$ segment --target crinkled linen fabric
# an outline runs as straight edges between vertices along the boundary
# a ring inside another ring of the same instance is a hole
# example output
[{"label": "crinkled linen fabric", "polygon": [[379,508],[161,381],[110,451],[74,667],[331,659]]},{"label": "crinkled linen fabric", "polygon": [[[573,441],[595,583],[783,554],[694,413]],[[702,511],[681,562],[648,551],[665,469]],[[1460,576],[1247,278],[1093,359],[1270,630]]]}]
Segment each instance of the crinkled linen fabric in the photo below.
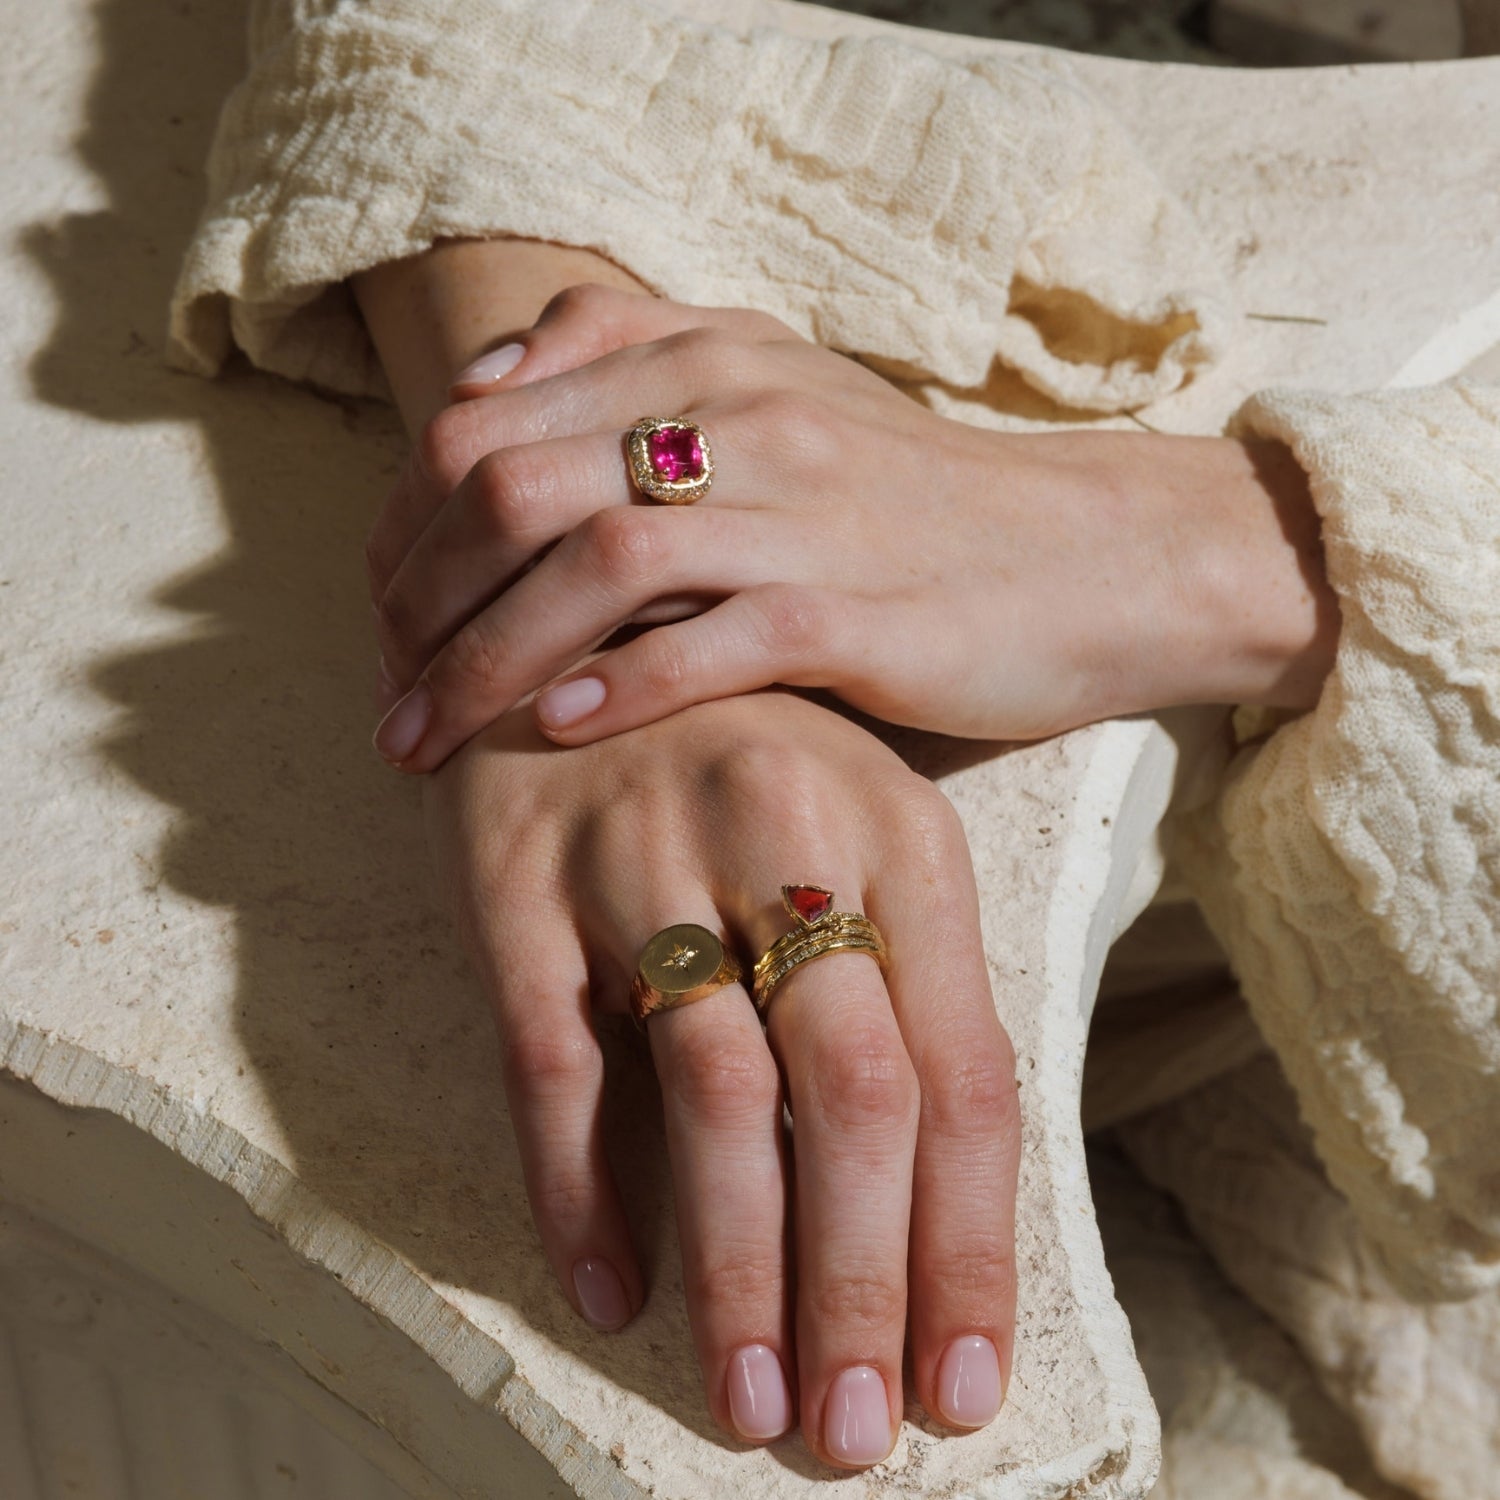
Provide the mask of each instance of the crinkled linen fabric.
[{"label": "crinkled linen fabric", "polygon": [[[903,374],[975,393],[996,361],[1072,408],[1124,410],[1166,394],[1212,360],[1233,320],[1223,281],[1184,210],[1167,196],[1117,124],[1073,79],[1064,61],[989,55],[956,64],[889,37],[820,42],[727,25],[636,0],[264,0],[254,8],[252,72],[227,104],[209,167],[209,201],[173,300],[170,353],[179,364],[209,375],[236,344],[262,367],[342,391],[381,394],[385,384],[343,279],[449,236],[513,233],[595,248],[677,299],[762,306],[820,340]],[[1173,816],[1169,843],[1286,1075],[1349,1225],[1404,1297],[1494,1297],[1500,1277],[1500,1026],[1500,391],[1463,383],[1359,398],[1278,391],[1249,402],[1240,428],[1289,443],[1310,475],[1344,623],[1335,668],[1317,708],[1240,750],[1208,800]],[[1240,1282],[1318,1361],[1329,1318],[1317,1244],[1299,1243],[1305,1292],[1291,1298],[1250,1276]],[[1337,1342],[1344,1366],[1391,1369],[1389,1350],[1354,1321]],[[1285,1245],[1263,1258],[1287,1268]]]},{"label": "crinkled linen fabric", "polygon": [[1151,402],[1213,359],[1231,325],[1225,283],[1188,214],[1162,187],[1121,128],[1072,77],[1065,63],[983,55],[961,65],[885,37],[814,41],[760,26],[743,33],[634,0],[263,0],[254,13],[251,73],[228,101],[209,166],[209,202],[181,275],[171,323],[171,356],[185,368],[212,374],[234,343],[264,368],[354,394],[382,394],[385,380],[342,280],[374,264],[414,253],[442,237],[506,232],[592,248],[628,267],[654,291],[692,303],[762,306],[819,341],[903,372],[976,388],[999,358],[1054,400],[1075,408],[1114,411]]}]

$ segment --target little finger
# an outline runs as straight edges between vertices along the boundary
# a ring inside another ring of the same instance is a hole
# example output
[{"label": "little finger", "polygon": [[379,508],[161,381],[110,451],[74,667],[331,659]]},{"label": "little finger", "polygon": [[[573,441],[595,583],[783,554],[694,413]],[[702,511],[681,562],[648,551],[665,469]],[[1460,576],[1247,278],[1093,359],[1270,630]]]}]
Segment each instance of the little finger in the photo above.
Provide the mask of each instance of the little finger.
[{"label": "little finger", "polygon": [[889,951],[886,978],[895,1016],[921,1087],[921,1114],[915,1154],[909,1276],[913,1371],[919,1399],[933,1416],[953,1427],[972,1430],[991,1421],[1002,1405],[1013,1353],[1016,1296],[1015,1197],[1020,1148],[1020,1121],[1013,1049],[996,1013],[981,937],[978,904],[966,840],[957,815],[935,787],[916,779],[886,803],[890,853],[868,894],[867,911],[883,932]]}]

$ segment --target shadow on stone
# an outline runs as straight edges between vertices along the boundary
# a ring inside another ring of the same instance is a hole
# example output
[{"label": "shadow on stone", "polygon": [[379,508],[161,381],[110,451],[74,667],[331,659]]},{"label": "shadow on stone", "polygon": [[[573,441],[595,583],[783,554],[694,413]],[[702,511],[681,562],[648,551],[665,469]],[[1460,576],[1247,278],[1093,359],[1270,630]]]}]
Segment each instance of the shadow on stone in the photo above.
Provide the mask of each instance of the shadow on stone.
[{"label": "shadow on stone", "polygon": [[[169,372],[160,356],[170,288],[202,201],[202,168],[219,105],[244,68],[242,8],[201,1],[103,0],[95,9],[97,64],[76,149],[100,181],[108,206],[28,228],[25,245],[51,282],[57,305],[54,332],[29,369],[42,401],[135,431],[142,448],[185,426],[198,434],[205,483],[218,491],[224,524],[195,570],[162,583],[142,577],[155,603],[181,617],[175,630],[97,662],[89,682],[125,712],[99,753],[179,814],[153,872],[178,892],[233,912],[239,949],[231,1026],[268,1105],[267,1140],[329,1206],[390,1246],[431,1280],[510,1304],[541,1336],[645,1395],[690,1429],[714,1440],[683,1311],[655,1078],[633,1035],[610,1031],[609,1130],[652,1294],[645,1315],[623,1335],[597,1336],[580,1323],[554,1284],[533,1231],[503,1100],[493,1027],[431,886],[418,786],[391,776],[370,750],[372,656],[361,542],[406,447],[394,412],[373,404],[329,400],[238,366],[214,383]],[[152,498],[118,475],[122,526],[152,529]],[[812,1466],[800,1445],[788,1444],[787,1463]]]}]

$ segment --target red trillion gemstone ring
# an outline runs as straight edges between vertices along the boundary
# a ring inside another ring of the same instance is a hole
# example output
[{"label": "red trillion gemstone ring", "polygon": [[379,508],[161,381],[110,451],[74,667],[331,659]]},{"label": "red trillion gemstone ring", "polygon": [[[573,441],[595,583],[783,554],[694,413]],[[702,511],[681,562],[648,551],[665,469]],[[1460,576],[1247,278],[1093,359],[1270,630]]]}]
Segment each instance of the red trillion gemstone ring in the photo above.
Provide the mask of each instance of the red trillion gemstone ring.
[{"label": "red trillion gemstone ring", "polygon": [[690,504],[709,492],[713,476],[713,462],[707,436],[699,426],[685,419],[647,418],[637,423],[626,435],[626,447],[631,477],[637,490],[650,499],[669,504]]},{"label": "red trillion gemstone ring", "polygon": [[883,969],[888,956],[884,941],[876,926],[863,913],[834,910],[834,895],[825,888],[804,884],[782,886],[783,905],[794,921],[793,929],[779,937],[756,962],[752,976],[752,997],[758,1010],[764,1015],[778,986],[801,964],[837,951],[869,953]]}]

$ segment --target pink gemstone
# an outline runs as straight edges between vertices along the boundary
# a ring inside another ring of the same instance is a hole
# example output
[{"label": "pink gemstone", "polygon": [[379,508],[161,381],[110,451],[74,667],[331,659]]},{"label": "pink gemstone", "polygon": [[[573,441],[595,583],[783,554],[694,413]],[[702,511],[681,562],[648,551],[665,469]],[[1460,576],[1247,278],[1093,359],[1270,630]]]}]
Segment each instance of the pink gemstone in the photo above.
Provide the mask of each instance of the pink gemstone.
[{"label": "pink gemstone", "polygon": [[808,925],[813,925],[826,915],[832,904],[832,893],[816,888],[803,886],[788,887],[786,894],[789,905],[800,920]]},{"label": "pink gemstone", "polygon": [[652,468],[667,482],[700,479],[703,473],[703,454],[697,433],[691,427],[669,426],[653,431],[648,437],[648,452]]}]

